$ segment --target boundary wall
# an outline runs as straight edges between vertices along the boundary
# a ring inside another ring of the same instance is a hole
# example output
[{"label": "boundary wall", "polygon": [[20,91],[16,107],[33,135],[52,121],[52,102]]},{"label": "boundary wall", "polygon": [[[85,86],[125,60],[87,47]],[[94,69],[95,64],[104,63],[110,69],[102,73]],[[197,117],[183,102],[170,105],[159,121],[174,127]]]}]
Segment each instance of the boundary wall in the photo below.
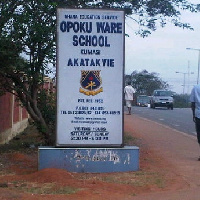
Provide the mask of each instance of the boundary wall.
[{"label": "boundary wall", "polygon": [[14,137],[19,133],[21,132],[27,127],[28,123],[28,118],[29,116],[25,108],[24,108],[20,106],[18,101],[16,101],[16,97],[13,95],[9,93],[5,93],[7,94],[0,96],[0,144],[4,144],[7,143]]}]

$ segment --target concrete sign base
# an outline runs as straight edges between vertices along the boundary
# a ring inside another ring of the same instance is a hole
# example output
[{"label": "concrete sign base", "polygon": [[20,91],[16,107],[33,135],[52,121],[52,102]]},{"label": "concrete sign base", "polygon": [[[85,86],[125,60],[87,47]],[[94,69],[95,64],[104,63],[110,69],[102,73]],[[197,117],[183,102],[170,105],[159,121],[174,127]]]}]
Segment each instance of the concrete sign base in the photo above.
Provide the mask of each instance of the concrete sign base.
[{"label": "concrete sign base", "polygon": [[94,173],[120,172],[135,171],[139,170],[139,148],[135,146],[126,146],[122,148],[67,148],[45,147],[39,147],[38,168],[40,170],[46,168],[54,168],[65,169],[70,172]]}]

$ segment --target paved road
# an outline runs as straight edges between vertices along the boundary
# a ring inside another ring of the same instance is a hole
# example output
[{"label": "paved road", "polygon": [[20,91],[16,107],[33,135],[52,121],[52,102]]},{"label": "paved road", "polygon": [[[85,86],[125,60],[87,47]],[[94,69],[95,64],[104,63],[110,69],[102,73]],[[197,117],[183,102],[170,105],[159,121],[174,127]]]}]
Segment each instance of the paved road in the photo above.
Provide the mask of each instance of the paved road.
[{"label": "paved road", "polygon": [[[154,123],[151,121],[145,120],[137,115],[138,114],[128,115],[125,114],[125,127],[127,132],[132,134],[133,137],[140,138],[142,145],[140,146],[141,152],[141,157],[145,155],[147,159],[140,159],[141,164],[143,161],[141,168],[145,171],[144,166],[149,167],[154,170],[154,166],[158,170],[156,174],[164,174],[163,178],[165,177],[169,178],[166,182],[165,186],[170,185],[169,191],[167,188],[163,190],[161,188],[160,192],[152,190],[152,192],[144,194],[133,196],[130,200],[200,200],[200,162],[196,160],[199,156],[199,146],[195,137],[185,134],[184,135],[179,133],[173,129],[163,126],[158,123]],[[163,110],[152,110],[148,112],[153,112],[156,114],[160,112],[166,112],[171,113],[174,111]],[[150,150],[147,154],[145,150],[144,152],[145,147],[149,147]],[[174,112],[182,113],[181,109],[175,109]],[[148,108],[141,108],[141,110],[148,111]]]},{"label": "paved road", "polygon": [[[163,124],[180,131],[192,135],[196,135],[194,123],[192,120],[192,112],[190,108],[174,108],[174,110],[169,110],[165,108],[159,108],[153,109],[146,107],[133,107],[132,110],[133,114],[135,114],[141,117],[146,118],[150,120],[155,121],[159,123]],[[127,110],[125,107],[125,112],[127,112]]]}]

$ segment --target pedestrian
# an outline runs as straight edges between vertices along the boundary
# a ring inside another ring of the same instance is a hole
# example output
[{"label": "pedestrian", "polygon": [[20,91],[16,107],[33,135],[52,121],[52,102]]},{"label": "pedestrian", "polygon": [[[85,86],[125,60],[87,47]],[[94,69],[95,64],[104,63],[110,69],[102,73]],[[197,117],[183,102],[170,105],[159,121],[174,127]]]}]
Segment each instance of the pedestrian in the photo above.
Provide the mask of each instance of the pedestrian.
[{"label": "pedestrian", "polygon": [[[199,84],[195,86],[194,86],[191,92],[190,99],[192,112],[193,114],[193,120],[195,123],[197,136],[197,140],[200,147],[200,84]],[[199,156],[198,161],[200,161],[200,157]]]},{"label": "pedestrian", "polygon": [[131,86],[131,82],[128,82],[128,84],[124,89],[125,97],[126,105],[128,109],[128,114],[131,115],[131,111],[132,103],[134,99],[135,89]]}]

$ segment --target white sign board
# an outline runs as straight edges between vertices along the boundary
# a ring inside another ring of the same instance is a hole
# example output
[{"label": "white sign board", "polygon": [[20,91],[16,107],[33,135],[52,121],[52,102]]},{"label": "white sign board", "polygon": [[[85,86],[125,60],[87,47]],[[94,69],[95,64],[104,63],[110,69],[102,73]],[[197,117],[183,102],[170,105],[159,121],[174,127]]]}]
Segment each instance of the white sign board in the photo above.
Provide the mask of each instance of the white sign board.
[{"label": "white sign board", "polygon": [[59,8],[57,11],[57,138],[56,145],[59,146],[123,146],[123,87],[124,65],[124,11],[92,9],[69,9]]}]

